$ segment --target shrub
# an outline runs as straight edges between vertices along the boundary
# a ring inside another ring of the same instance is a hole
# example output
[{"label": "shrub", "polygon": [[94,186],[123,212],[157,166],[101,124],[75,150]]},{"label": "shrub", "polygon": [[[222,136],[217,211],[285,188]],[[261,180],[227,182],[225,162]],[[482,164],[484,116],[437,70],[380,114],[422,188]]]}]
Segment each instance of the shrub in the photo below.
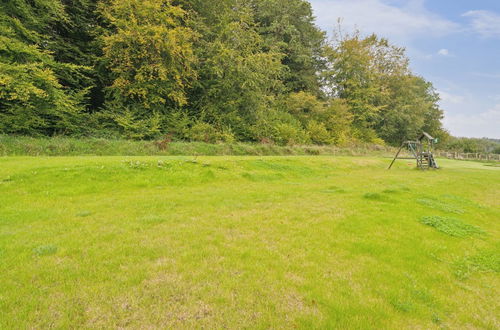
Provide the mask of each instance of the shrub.
[{"label": "shrub", "polygon": [[217,140],[219,142],[230,143],[234,143],[236,142],[236,138],[231,128],[232,127],[223,127],[217,135],[218,135]]},{"label": "shrub", "polygon": [[282,145],[292,145],[306,143],[308,140],[307,133],[301,128],[297,126],[293,125],[289,123],[279,123],[274,126],[274,140],[277,144]]},{"label": "shrub", "polygon": [[308,120],[316,118],[321,115],[325,111],[325,107],[323,102],[319,100],[316,96],[306,92],[300,92],[296,93],[293,93],[288,96],[284,103],[285,110],[299,120],[305,125]]},{"label": "shrub", "polygon": [[309,137],[311,141],[312,142],[316,144],[330,144],[334,141],[333,140],[330,134],[323,123],[320,123],[314,120],[310,120],[307,126],[307,132]]},{"label": "shrub", "polygon": [[361,141],[380,145],[384,145],[385,143],[382,139],[378,137],[376,132],[374,129],[370,128],[360,127],[356,127],[354,130],[354,136]]},{"label": "shrub", "polygon": [[146,116],[141,116],[137,114],[137,111],[131,111],[128,107],[124,111],[120,112],[117,111],[112,115],[114,120],[121,130],[123,135],[124,136],[129,139],[147,139],[156,137],[160,134],[161,118],[158,112],[154,112]]},{"label": "shrub", "polygon": [[206,122],[198,121],[192,125],[188,132],[188,136],[191,141],[205,142],[210,143],[215,143],[218,139],[218,134],[217,130],[213,126]]},{"label": "shrub", "polygon": [[183,139],[188,138],[189,128],[191,121],[188,115],[185,111],[179,110],[175,110],[171,112],[166,116],[166,128],[167,132],[177,139]]}]

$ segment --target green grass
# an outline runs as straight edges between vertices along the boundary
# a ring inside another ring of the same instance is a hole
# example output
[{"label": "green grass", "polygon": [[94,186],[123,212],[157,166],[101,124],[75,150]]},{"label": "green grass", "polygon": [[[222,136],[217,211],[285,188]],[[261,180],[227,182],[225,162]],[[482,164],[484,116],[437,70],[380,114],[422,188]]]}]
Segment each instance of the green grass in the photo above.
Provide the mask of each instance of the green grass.
[{"label": "green grass", "polygon": [[56,137],[29,137],[0,135],[0,156],[80,156],[84,155],[103,156],[148,156],[157,155],[164,156],[195,155],[215,156],[232,155],[254,155],[258,156],[279,155],[342,155],[346,156],[373,155],[380,155],[389,156],[394,154],[396,149],[391,147],[359,143],[348,145],[342,147],[309,145],[280,146],[271,144],[245,143],[224,143],[214,144],[199,142],[184,142],[180,141],[165,143],[161,141],[139,141],[119,139]]},{"label": "green grass", "polygon": [[420,222],[426,225],[433,227],[437,230],[451,236],[460,237],[465,237],[470,236],[476,234],[481,234],[485,232],[479,227],[464,223],[459,219],[451,217],[435,216],[425,216],[420,219]]},{"label": "green grass", "polygon": [[442,170],[420,171],[399,161],[392,170],[386,170],[390,159],[361,157],[159,157],[117,157],[0,157],[0,328],[252,328],[350,328],[354,329],[407,328],[499,328],[500,257],[500,168],[479,163],[441,160]]}]

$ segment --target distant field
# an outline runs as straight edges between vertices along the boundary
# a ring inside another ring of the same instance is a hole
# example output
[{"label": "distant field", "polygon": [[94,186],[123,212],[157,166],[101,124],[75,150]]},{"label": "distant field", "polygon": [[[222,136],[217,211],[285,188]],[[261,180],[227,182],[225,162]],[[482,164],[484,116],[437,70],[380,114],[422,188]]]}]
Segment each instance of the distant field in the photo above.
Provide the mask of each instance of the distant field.
[{"label": "distant field", "polygon": [[391,171],[385,170],[391,159],[354,157],[132,157],[0,157],[0,328],[160,328],[373,328],[500,328],[500,167],[481,163],[440,160],[441,170],[421,172],[402,160]]}]

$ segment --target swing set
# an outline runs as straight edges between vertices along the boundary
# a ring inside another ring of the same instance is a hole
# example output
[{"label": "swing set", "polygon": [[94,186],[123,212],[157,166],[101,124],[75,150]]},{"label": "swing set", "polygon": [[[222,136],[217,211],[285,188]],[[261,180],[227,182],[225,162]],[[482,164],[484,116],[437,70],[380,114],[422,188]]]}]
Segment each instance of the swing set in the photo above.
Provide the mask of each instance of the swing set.
[{"label": "swing set", "polygon": [[[391,169],[396,159],[416,159],[417,164],[417,168],[424,170],[432,168],[433,169],[438,169],[439,167],[436,162],[433,155],[434,144],[439,140],[434,138],[427,133],[423,132],[416,141],[404,141],[401,146],[397,152],[388,169]],[[399,157],[401,151],[406,148],[413,157]]]}]

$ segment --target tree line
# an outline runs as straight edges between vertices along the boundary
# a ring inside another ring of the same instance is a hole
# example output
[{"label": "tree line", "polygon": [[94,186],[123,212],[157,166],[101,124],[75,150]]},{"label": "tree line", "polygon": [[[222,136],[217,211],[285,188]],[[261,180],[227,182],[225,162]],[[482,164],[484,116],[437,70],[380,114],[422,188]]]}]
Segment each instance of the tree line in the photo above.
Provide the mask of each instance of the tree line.
[{"label": "tree line", "polygon": [[462,153],[489,153],[500,154],[500,139],[476,138],[455,137],[451,136],[438,146],[443,150],[452,151]]},{"label": "tree line", "polygon": [[340,144],[352,141],[398,144],[404,139],[414,138],[422,129],[438,137],[448,136],[441,124],[443,113],[438,105],[439,97],[431,83],[411,71],[405,50],[376,35],[364,36],[358,32],[345,33],[339,28],[331,39],[316,26],[310,3],[304,0],[11,0],[0,2],[0,133],[27,135],[58,135],[124,137],[132,139],[151,139],[167,135],[173,139],[213,142],[253,141],[285,144]]}]

